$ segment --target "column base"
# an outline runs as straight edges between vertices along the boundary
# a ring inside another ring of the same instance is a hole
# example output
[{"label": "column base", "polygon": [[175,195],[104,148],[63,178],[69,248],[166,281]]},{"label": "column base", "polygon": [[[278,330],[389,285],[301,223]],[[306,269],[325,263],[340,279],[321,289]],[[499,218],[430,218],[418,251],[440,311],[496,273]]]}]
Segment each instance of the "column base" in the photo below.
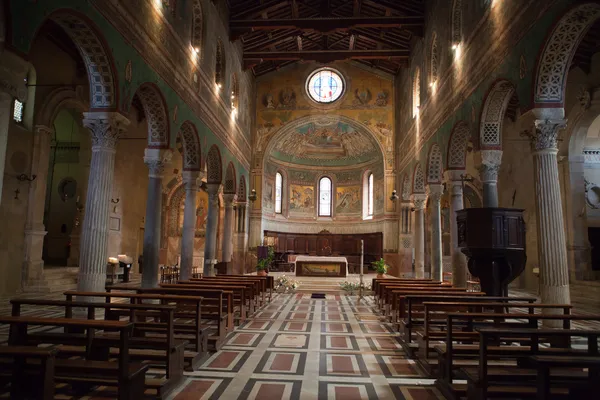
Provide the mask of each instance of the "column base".
[{"label": "column base", "polygon": [[78,275],[78,283],[77,287],[78,291],[93,292],[104,292],[106,284],[106,273],[98,274],[100,273],[87,273],[80,271]]},{"label": "column base", "polygon": [[[569,285],[559,286],[552,286],[540,284],[540,290],[541,304],[571,304],[570,297],[570,290]],[[543,321],[543,326],[550,328],[562,328],[562,321],[547,321]],[[562,314],[561,309],[543,309],[542,314]]]}]

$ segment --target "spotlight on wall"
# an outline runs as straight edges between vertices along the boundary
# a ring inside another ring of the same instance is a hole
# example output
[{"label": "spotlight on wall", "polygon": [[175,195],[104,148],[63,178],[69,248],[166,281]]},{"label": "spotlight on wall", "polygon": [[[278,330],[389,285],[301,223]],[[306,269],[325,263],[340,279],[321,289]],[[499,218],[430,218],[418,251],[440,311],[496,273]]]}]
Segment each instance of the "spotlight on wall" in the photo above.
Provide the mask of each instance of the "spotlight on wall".
[{"label": "spotlight on wall", "polygon": [[399,198],[397,194],[397,191],[394,189],[392,192],[391,197],[390,195],[390,200],[393,201],[397,201]]},{"label": "spotlight on wall", "polygon": [[29,176],[25,174],[21,174],[16,177],[16,178],[19,182],[23,182],[26,181],[31,182],[35,180],[37,176],[35,175],[33,175]]},{"label": "spotlight on wall", "polygon": [[248,197],[249,200],[253,202],[256,201],[257,197],[256,190],[254,189],[252,189],[250,195]]}]

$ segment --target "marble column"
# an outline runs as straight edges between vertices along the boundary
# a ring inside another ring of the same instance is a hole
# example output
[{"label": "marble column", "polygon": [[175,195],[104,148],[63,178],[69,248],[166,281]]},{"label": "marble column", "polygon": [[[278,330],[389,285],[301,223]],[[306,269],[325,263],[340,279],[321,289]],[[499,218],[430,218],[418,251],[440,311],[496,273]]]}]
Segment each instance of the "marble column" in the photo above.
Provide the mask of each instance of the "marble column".
[{"label": "marble column", "polygon": [[429,203],[431,210],[431,278],[438,281],[442,281],[443,279],[442,244],[441,210],[440,205],[442,195],[444,190],[443,185],[439,184],[430,184],[428,187],[428,197],[430,201]]},{"label": "marble column", "polygon": [[483,207],[498,207],[498,192],[497,187],[498,173],[500,168],[502,157],[502,150],[482,150],[481,153],[482,163],[479,167],[480,176],[483,186]]},{"label": "marble column", "polygon": [[415,194],[413,197],[413,202],[415,215],[414,228],[415,270],[415,278],[424,278],[425,249],[424,248],[425,244],[424,225],[424,213],[427,197],[425,194]]},{"label": "marble column", "polygon": [[204,276],[214,276],[214,262],[216,262],[217,233],[219,213],[219,201],[218,196],[221,184],[219,183],[207,183],[208,199],[208,209],[206,227],[204,264]]},{"label": "marble column", "polygon": [[45,201],[49,168],[50,147],[54,129],[49,127],[40,125],[35,127],[33,139],[33,148],[31,160],[31,175],[35,175],[36,179],[30,183],[27,214],[25,226],[24,257],[22,287],[38,287],[43,284],[43,272],[44,262],[42,258],[44,237],[47,233],[44,224],[44,215]]},{"label": "marble column", "polygon": [[145,150],[144,161],[149,170],[148,190],[147,197],[145,220],[143,251],[143,260],[142,287],[146,288],[150,288],[158,286],[160,244],[161,234],[162,189],[163,177],[166,166],[169,164],[172,156],[172,151],[168,149],[153,149],[149,148]]},{"label": "marble column", "polygon": [[540,272],[540,291],[542,304],[570,304],[568,260],[567,260],[566,245],[557,158],[557,139],[559,131],[566,127],[566,120],[536,120],[533,133],[527,133],[530,137],[534,163],[534,176],[536,211],[538,253]]},{"label": "marble column", "polygon": [[[233,206],[236,199],[236,195],[228,193],[223,195],[224,205],[225,209],[224,220],[223,241],[222,252],[222,262],[232,262],[233,244],[233,237],[234,217],[234,213]],[[229,265],[227,273],[232,274],[231,265]]]},{"label": "marble column", "polygon": [[183,171],[183,179],[185,186],[186,195],[185,200],[183,228],[182,236],[181,249],[180,276],[181,280],[188,280],[192,277],[194,253],[194,242],[196,226],[196,197],[199,186],[199,171]]},{"label": "marble column", "polygon": [[451,171],[449,175],[450,195],[450,218],[451,240],[452,272],[452,278],[453,286],[459,288],[467,288],[467,259],[458,246],[457,213],[457,211],[464,209],[463,190],[463,183],[460,177],[465,171]]},{"label": "marble column", "polygon": [[83,125],[91,131],[92,153],[85,208],[86,212],[84,217],[81,236],[80,257],[80,267],[77,287],[79,291],[104,291],[106,279],[107,253],[109,229],[109,208],[113,188],[114,168],[117,140],[127,128],[129,120],[119,113],[107,112],[90,112],[84,114]]}]

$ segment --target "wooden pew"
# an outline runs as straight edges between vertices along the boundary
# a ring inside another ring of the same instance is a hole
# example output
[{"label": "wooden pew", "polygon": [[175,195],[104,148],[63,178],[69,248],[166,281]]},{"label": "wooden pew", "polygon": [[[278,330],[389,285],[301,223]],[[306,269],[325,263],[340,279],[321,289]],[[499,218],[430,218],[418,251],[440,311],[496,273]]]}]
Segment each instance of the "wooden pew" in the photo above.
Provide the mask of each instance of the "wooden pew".
[{"label": "wooden pew", "polygon": [[274,289],[274,277],[269,275],[265,276],[252,275],[228,274],[224,275],[220,274],[213,277],[208,277],[204,276],[196,278],[196,277],[191,279],[192,281],[197,280],[225,279],[235,279],[258,280],[261,282],[261,292],[263,295],[263,303],[266,302],[266,295],[268,292],[268,301],[271,302],[272,293]]},{"label": "wooden pew", "polygon": [[[537,400],[551,400],[551,395],[551,370],[558,369],[562,370],[567,369],[588,369],[587,384],[587,393],[600,393],[600,357],[587,357],[579,355],[575,357],[571,356],[530,356],[527,363],[536,369]],[[580,390],[577,398],[584,398],[584,391]],[[552,378],[556,378],[554,374]]]},{"label": "wooden pew", "polygon": [[[375,300],[377,300],[379,296],[379,284],[382,282],[395,282],[412,284],[413,283],[429,283],[434,282],[433,279],[425,278],[421,279],[403,278],[372,278],[372,292],[373,290]],[[436,283],[441,283],[440,281]]]},{"label": "wooden pew", "polygon": [[[155,294],[141,294],[137,293],[138,288],[128,287],[128,291],[132,291],[135,293],[115,292],[88,292],[68,291],[64,293],[67,301],[73,301],[73,297],[90,298],[104,298],[107,303],[116,304],[111,303],[112,299],[127,299],[133,304],[142,304],[143,301],[160,301],[162,305],[172,304],[176,305],[174,328],[175,338],[180,339],[189,340],[191,346],[191,350],[198,353],[203,357],[208,350],[207,342],[211,341],[219,343],[224,339],[225,335],[224,328],[222,332],[218,330],[221,325],[217,325],[217,333],[218,339],[212,339],[209,334],[209,327],[202,323],[203,296],[190,296]],[[161,327],[152,328],[138,325],[138,330],[142,330],[150,332],[165,332]],[[195,358],[190,358],[191,354],[186,353],[184,357],[188,366],[193,369],[195,362]],[[181,310],[182,304],[191,305],[185,310]],[[190,307],[194,309],[191,316],[187,309]],[[188,323],[186,320],[192,320]]]},{"label": "wooden pew", "polygon": [[392,283],[387,282],[379,284],[379,288],[378,307],[385,312],[389,311],[389,305],[392,300],[392,291],[396,289],[411,288],[423,290],[428,289],[439,289],[455,291],[459,290],[461,291],[465,291],[465,289],[458,289],[438,282],[434,283],[414,284],[416,283]]},{"label": "wooden pew", "polygon": [[[63,318],[47,318],[0,316],[0,324],[10,324],[9,345],[24,346],[28,344],[28,326],[37,326],[84,329],[86,341],[86,353],[92,355],[94,339],[97,331],[113,330],[119,332],[119,349],[118,362],[89,360],[91,359],[55,360],[55,381],[61,383],[112,386],[117,387],[119,400],[133,400],[142,398],[144,394],[145,374],[149,366],[129,361],[129,342],[133,329],[133,324],[129,322],[116,321],[83,320]],[[56,336],[61,337],[69,344],[71,336],[65,334]]]},{"label": "wooden pew", "polygon": [[494,297],[484,296],[483,293],[476,294],[469,292],[462,296],[453,294],[439,295],[424,295],[420,294],[414,295],[405,295],[404,298],[405,309],[400,308],[398,314],[402,316],[399,322],[398,329],[403,335],[404,340],[409,346],[412,342],[414,329],[424,328],[424,302],[450,303],[454,302],[469,303],[494,302],[510,303],[511,302],[525,302],[530,304],[535,302],[537,298],[529,297]]},{"label": "wooden pew", "polygon": [[[529,329],[481,328],[479,332],[479,349],[478,354],[479,364],[477,368],[469,368],[463,371],[467,377],[467,395],[469,399],[485,399],[508,394],[516,398],[533,397],[548,398],[562,395],[566,397],[572,388],[585,388],[586,375],[559,372],[553,376],[552,389],[550,385],[549,372],[550,365],[560,367],[562,359],[564,365],[578,366],[585,365],[599,366],[598,338],[600,337],[600,331],[564,329]],[[514,368],[500,369],[488,366],[490,357],[501,352],[504,358],[511,358],[517,360],[527,357],[527,361]],[[574,336],[587,338],[587,349],[575,349],[568,344]],[[528,343],[527,347],[506,345],[498,338],[522,341],[525,337]],[[559,342],[568,343],[563,347],[542,347],[542,343],[556,342],[557,338]],[[597,378],[592,371],[591,382],[598,386]],[[535,382],[539,379],[542,383],[536,391]],[[582,361],[577,363],[578,357],[583,357]]]},{"label": "wooden pew", "polygon": [[[73,308],[82,308],[87,309],[87,318],[91,320],[95,319],[96,309],[104,309],[105,320],[119,320],[119,316],[126,316],[134,325],[133,335],[130,339],[130,359],[145,363],[164,365],[166,370],[166,379],[159,379],[147,380],[146,385],[149,389],[156,391],[159,397],[167,396],[180,382],[183,377],[184,359],[187,358],[187,363],[192,370],[202,359],[203,353],[184,351],[188,340],[175,340],[174,323],[175,306],[151,304],[99,303],[91,302],[25,299],[12,299],[12,316],[20,316],[22,306],[32,306],[59,307],[65,309],[65,318],[72,318]],[[61,357],[86,356],[85,339],[74,336],[72,340],[72,346],[61,346]],[[112,338],[110,334],[105,334],[100,337],[96,337],[95,341],[100,342],[106,350],[104,357],[117,356],[118,338]],[[54,334],[40,333],[30,334],[29,342],[42,343],[64,343],[62,338],[56,338]],[[144,329],[146,325],[163,327],[164,335],[155,335],[146,338]],[[147,322],[147,318],[153,318],[152,322]]]},{"label": "wooden pew", "polygon": [[383,300],[382,298],[385,288],[389,286],[407,286],[411,285],[416,287],[433,286],[438,287],[442,285],[442,282],[436,281],[431,281],[423,282],[415,281],[395,280],[397,279],[391,281],[386,279],[382,279],[375,282],[377,285],[372,289],[374,293],[374,297],[379,308],[383,308]]},{"label": "wooden pew", "polygon": [[[41,348],[30,346],[15,346],[5,345],[0,347],[0,373],[2,378],[3,386],[10,384],[10,399],[20,399],[32,396],[35,398],[45,400],[52,400],[55,396],[55,383],[54,381],[56,356],[58,352],[58,348]],[[28,361],[33,360],[33,363],[28,363]]]},{"label": "wooden pew", "polygon": [[395,323],[401,318],[402,318],[405,311],[405,303],[404,299],[406,295],[413,295],[417,294],[430,295],[438,294],[439,295],[448,295],[465,296],[470,295],[477,296],[484,295],[483,293],[479,292],[473,295],[472,292],[467,292],[463,289],[456,289],[449,287],[420,287],[408,286],[404,287],[398,286],[391,286],[385,289],[383,299],[388,298],[382,310],[383,315],[390,321]]},{"label": "wooden pew", "polygon": [[[548,314],[500,313],[447,313],[447,326],[446,339],[444,344],[433,346],[438,356],[438,371],[440,380],[450,392],[459,391],[466,392],[466,387],[453,387],[454,370],[460,367],[455,363],[455,359],[468,360],[473,360],[477,361],[480,351],[479,344],[475,343],[478,339],[468,341],[475,344],[455,344],[455,336],[464,334],[462,328],[467,326],[471,329],[481,330],[487,328],[502,329],[502,332],[515,331],[525,328],[538,328],[539,322],[545,320],[562,322],[563,329],[568,331],[571,327],[571,321],[600,321],[600,316],[592,315],[572,315]],[[502,358],[511,357],[515,354],[528,354],[529,337],[521,339],[512,335],[510,341],[514,343],[521,343],[520,346],[509,346],[509,350],[505,347],[498,347],[488,348],[487,353],[488,357]],[[559,355],[564,354],[564,349],[544,348],[544,354],[553,355]]]},{"label": "wooden pew", "polygon": [[248,284],[246,283],[250,282],[254,283],[254,288],[256,296],[256,305],[262,305],[266,304],[267,291],[268,287],[268,281],[266,276],[246,276],[218,275],[214,277],[209,277],[193,278],[188,281],[188,283],[199,282],[222,282],[229,283],[234,282]]}]

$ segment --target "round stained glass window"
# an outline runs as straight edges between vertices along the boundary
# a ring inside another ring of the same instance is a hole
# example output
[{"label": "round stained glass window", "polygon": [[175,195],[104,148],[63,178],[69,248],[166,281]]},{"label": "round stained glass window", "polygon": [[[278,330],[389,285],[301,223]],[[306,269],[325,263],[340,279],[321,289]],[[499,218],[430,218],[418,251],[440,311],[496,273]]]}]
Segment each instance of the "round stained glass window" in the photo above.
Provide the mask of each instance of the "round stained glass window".
[{"label": "round stained glass window", "polygon": [[344,91],[345,87],[345,83],[340,73],[333,69],[329,68],[323,68],[316,71],[308,78],[307,85],[307,91],[311,99],[319,103],[330,103],[335,101],[340,98]]}]

